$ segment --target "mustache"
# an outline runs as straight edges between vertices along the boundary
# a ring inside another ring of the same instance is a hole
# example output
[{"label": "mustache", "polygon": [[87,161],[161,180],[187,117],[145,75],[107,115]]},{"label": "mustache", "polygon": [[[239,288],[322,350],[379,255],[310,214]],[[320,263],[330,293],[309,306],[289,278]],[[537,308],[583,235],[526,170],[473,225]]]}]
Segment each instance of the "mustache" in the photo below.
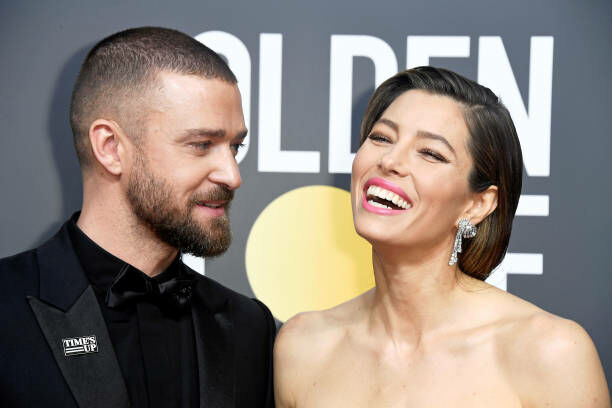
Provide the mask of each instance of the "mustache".
[{"label": "mustache", "polygon": [[199,202],[206,201],[227,201],[228,205],[233,200],[234,196],[234,191],[224,186],[217,186],[207,192],[197,193],[192,196],[191,203],[195,205]]}]

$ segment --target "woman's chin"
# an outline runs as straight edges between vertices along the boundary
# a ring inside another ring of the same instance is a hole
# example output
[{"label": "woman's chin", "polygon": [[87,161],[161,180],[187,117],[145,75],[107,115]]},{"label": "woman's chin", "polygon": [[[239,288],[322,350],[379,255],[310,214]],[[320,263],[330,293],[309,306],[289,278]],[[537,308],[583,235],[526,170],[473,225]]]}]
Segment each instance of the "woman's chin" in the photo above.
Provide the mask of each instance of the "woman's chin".
[{"label": "woman's chin", "polygon": [[362,228],[357,227],[355,228],[358,235],[360,236],[368,242],[374,247],[379,246],[401,246],[406,244],[395,234],[390,234],[388,229],[381,228],[377,228],[370,225],[369,226]]}]

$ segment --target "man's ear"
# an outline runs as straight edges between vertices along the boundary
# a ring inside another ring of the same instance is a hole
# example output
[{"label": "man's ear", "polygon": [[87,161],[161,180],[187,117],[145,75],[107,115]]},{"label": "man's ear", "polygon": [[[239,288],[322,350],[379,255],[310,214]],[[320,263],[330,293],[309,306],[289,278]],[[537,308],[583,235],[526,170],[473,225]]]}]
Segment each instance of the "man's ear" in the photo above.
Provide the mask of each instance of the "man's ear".
[{"label": "man's ear", "polygon": [[97,119],[91,125],[89,129],[89,138],[93,155],[98,163],[109,173],[118,177],[123,171],[121,157],[124,150],[121,134],[121,129],[117,123],[113,121],[104,119]]},{"label": "man's ear", "polygon": [[488,187],[487,189],[479,193],[474,193],[470,205],[466,210],[462,218],[467,218],[475,225],[479,224],[483,220],[497,208],[498,200],[498,187],[493,185]]}]

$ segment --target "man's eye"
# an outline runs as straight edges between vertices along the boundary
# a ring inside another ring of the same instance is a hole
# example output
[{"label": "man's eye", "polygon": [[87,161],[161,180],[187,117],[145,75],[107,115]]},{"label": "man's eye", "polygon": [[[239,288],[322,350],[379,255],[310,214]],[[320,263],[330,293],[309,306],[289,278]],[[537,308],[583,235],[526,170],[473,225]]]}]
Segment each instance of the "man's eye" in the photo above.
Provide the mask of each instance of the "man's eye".
[{"label": "man's eye", "polygon": [[237,153],[240,149],[244,147],[246,145],[243,143],[235,143],[237,144],[232,144],[232,149]]},{"label": "man's eye", "polygon": [[201,150],[203,151],[208,149],[208,148],[211,144],[211,142],[207,141],[205,142],[199,142],[191,143],[191,146],[196,149]]},{"label": "man's eye", "polygon": [[369,139],[380,142],[387,143],[391,141],[386,137],[376,133],[371,133],[368,137]]}]

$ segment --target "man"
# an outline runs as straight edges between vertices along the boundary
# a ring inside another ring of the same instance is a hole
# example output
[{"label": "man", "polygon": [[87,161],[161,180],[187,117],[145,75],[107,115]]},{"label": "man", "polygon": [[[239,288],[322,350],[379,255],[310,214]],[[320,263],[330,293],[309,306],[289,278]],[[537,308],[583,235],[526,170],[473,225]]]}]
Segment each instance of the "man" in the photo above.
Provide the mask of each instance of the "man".
[{"label": "man", "polygon": [[236,293],[188,269],[179,259],[182,252],[206,257],[222,254],[230,244],[228,208],[241,180],[235,157],[246,132],[236,79],[222,58],[203,45],[178,31],[159,28],[139,28],[120,32],[101,41],[87,55],[73,91],[70,120],[83,177],[83,206],[52,239],[39,248],[0,260],[0,320],[4,328],[0,340],[0,406],[91,407],[258,407],[273,406],[271,357],[276,325],[264,304]]}]

